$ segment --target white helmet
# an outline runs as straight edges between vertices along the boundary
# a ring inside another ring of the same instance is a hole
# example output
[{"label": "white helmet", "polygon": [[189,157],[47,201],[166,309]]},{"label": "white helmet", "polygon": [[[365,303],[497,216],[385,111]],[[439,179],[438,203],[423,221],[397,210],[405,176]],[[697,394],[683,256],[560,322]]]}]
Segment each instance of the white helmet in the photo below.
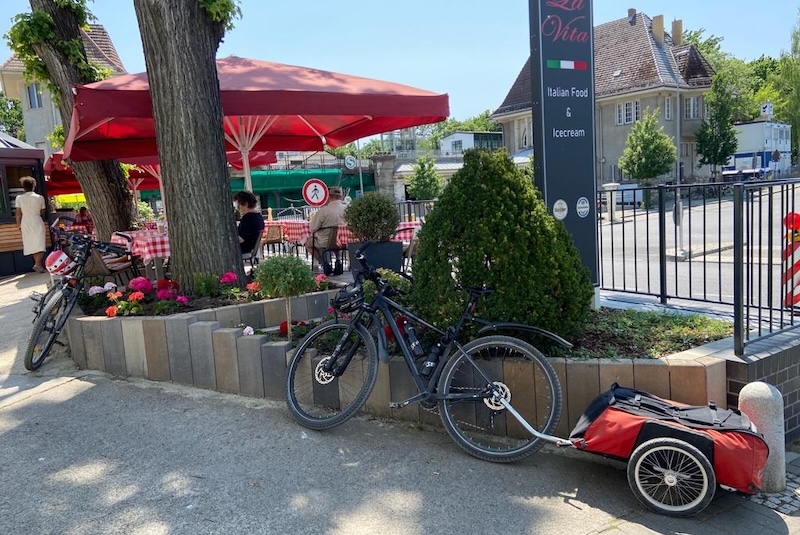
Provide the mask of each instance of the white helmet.
[{"label": "white helmet", "polygon": [[45,260],[45,266],[49,273],[53,275],[66,275],[72,272],[77,267],[77,263],[65,252],[61,250],[57,250],[50,253]]}]

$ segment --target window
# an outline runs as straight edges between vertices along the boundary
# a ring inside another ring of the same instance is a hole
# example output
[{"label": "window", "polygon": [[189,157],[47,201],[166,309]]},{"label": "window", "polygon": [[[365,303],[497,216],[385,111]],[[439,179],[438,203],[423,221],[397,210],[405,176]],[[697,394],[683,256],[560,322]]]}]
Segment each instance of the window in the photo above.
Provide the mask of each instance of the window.
[{"label": "window", "polygon": [[457,153],[459,153],[463,152],[463,141],[461,140],[455,140],[457,141],[453,141],[451,146],[452,148],[452,152]]},{"label": "window", "polygon": [[670,97],[666,97],[664,101],[664,114],[665,120],[672,120],[672,98]]},{"label": "window", "polygon": [[625,110],[624,116],[625,120],[625,124],[629,124],[633,122],[633,102],[625,102],[624,106]]},{"label": "window", "polygon": [[684,118],[688,120],[695,119],[700,119],[700,106],[699,97],[685,97],[684,100]]},{"label": "window", "polygon": [[641,115],[640,100],[635,100],[634,103],[635,114],[634,121],[638,121],[641,120]]},{"label": "window", "polygon": [[624,104],[618,103],[616,106],[616,119],[615,123],[616,125],[620,125],[624,124],[623,105]]},{"label": "window", "polygon": [[35,83],[28,85],[27,89],[28,95],[28,100],[29,108],[34,109],[43,107],[42,103],[42,99],[40,87],[38,83]]}]

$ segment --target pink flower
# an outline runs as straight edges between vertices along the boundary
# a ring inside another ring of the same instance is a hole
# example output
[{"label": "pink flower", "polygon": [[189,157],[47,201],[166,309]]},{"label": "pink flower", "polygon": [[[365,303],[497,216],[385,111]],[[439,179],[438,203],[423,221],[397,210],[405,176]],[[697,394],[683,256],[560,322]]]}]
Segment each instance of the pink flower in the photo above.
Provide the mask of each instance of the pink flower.
[{"label": "pink flower", "polygon": [[315,281],[318,285],[322,283],[327,281],[327,276],[324,274],[319,274],[315,276]]},{"label": "pink flower", "polygon": [[131,301],[137,302],[143,300],[145,296],[143,292],[139,291],[135,292],[133,292],[128,296],[128,300]]},{"label": "pink flower", "polygon": [[226,272],[220,279],[220,283],[223,284],[235,284],[237,281],[237,276],[235,273],[231,272]]},{"label": "pink flower", "polygon": [[169,300],[174,298],[175,294],[174,290],[170,289],[159,289],[156,294],[157,300]]},{"label": "pink flower", "polygon": [[334,314],[335,310],[332,306],[329,306],[327,310],[327,313],[330,314]]},{"label": "pink flower", "polygon": [[153,286],[152,282],[148,279],[144,277],[136,277],[129,282],[128,285],[129,288],[134,290],[146,293],[153,291]]},{"label": "pink flower", "polygon": [[246,336],[250,336],[254,335],[254,331],[253,327],[249,326],[246,326],[243,330],[243,335]]},{"label": "pink flower", "polygon": [[187,297],[182,295],[176,298],[176,302],[177,302],[182,305],[187,305],[189,301]]},{"label": "pink flower", "polygon": [[256,281],[250,283],[246,285],[247,290],[253,292],[257,292],[260,290],[260,286],[258,282]]}]

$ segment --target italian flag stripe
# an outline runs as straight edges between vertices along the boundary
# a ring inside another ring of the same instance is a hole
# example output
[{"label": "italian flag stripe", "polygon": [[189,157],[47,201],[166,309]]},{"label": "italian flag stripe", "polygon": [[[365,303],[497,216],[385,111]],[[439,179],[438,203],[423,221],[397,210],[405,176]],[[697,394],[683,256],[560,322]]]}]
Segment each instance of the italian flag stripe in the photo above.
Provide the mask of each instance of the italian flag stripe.
[{"label": "italian flag stripe", "polygon": [[549,59],[546,63],[547,68],[555,69],[570,70],[588,70],[588,62],[575,60],[559,60]]}]

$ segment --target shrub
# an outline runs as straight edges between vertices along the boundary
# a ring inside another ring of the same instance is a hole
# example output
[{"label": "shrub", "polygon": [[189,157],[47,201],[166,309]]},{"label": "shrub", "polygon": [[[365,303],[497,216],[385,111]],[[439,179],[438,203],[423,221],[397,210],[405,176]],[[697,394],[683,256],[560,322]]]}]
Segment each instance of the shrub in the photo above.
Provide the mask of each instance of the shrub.
[{"label": "shrub", "polygon": [[419,234],[419,244],[414,264],[414,282],[411,300],[422,316],[444,324],[454,321],[461,314],[467,293],[453,291],[454,279],[465,287],[485,284],[497,292],[481,298],[478,305],[479,315],[486,319],[527,323],[568,336],[578,332],[587,315],[593,290],[587,269],[582,265],[579,254],[563,224],[552,217],[530,179],[522,170],[517,169],[504,151],[490,152],[470,150],[465,153],[463,168],[454,175],[427,219]]},{"label": "shrub", "polygon": [[201,272],[192,274],[192,283],[195,294],[201,297],[217,297],[220,293],[219,277],[211,273]]},{"label": "shrub", "polygon": [[296,256],[271,256],[257,265],[254,278],[258,282],[260,294],[272,297],[283,297],[285,301],[288,330],[288,338],[291,342],[291,297],[312,291],[316,286],[315,278],[309,267]]},{"label": "shrub", "polygon": [[353,200],[345,211],[345,219],[351,232],[361,241],[371,241],[375,242],[388,241],[396,230],[400,220],[398,210],[393,199],[383,194],[373,192],[364,195]]}]

